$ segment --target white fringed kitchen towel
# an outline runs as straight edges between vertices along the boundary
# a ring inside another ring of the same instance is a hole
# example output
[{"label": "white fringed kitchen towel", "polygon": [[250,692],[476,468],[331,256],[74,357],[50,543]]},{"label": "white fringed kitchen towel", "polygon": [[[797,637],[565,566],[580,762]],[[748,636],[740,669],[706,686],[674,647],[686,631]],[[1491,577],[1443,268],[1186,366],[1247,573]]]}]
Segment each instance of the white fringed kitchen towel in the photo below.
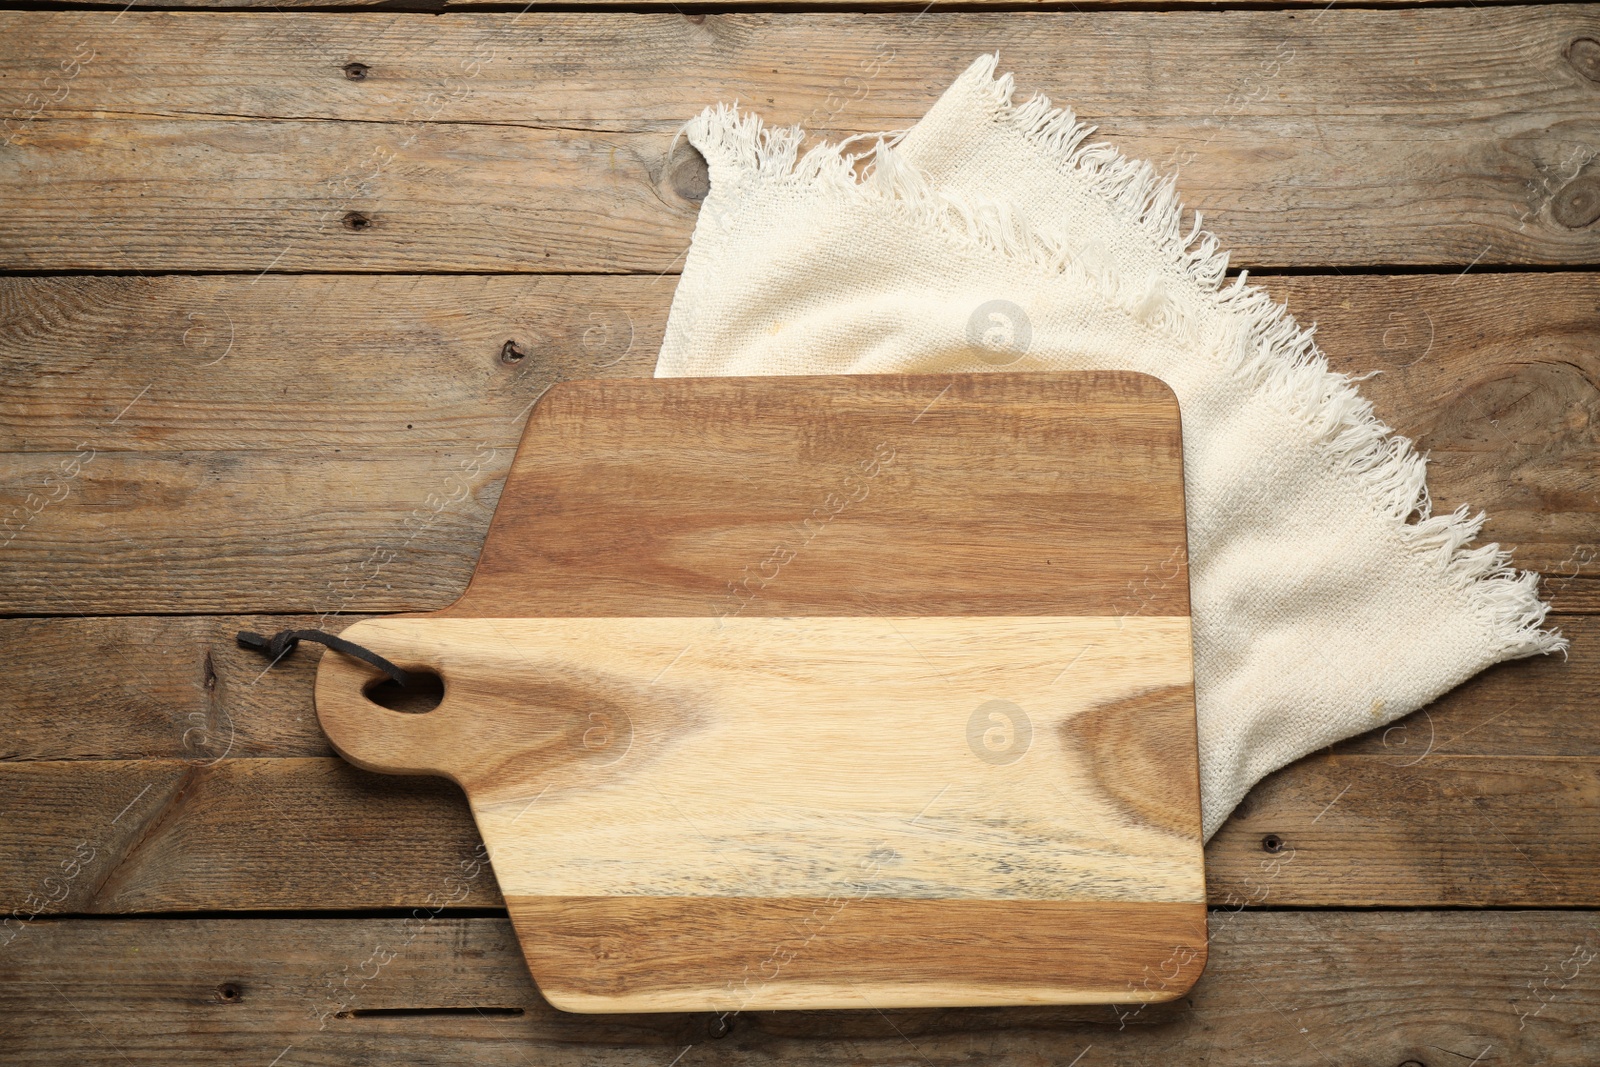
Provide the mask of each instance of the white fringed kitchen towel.
[{"label": "white fringed kitchen towel", "polygon": [[710,182],[672,307],[657,376],[1129,369],[1155,374],[1175,391],[1182,409],[1204,828],[1208,839],[1256,780],[1301,756],[1409,713],[1498,660],[1566,649],[1560,635],[1540,630],[1548,608],[1537,597],[1535,573],[1516,573],[1496,544],[1468,547],[1484,521],[1463,511],[1431,518],[1422,457],[1378,420],[1347,376],[1330,372],[1310,333],[1242,276],[1224,286],[1226,257],[1196,219],[1185,237],[1173,185],[1105,145],[1085,142],[1092,130],[1042,97],[1015,105],[1010,75],[995,78],[996,55],[975,61],[909,133],[798,151],[803,131],[770,128],[734,107],[714,106],[687,124],[684,134],[708,161]]}]

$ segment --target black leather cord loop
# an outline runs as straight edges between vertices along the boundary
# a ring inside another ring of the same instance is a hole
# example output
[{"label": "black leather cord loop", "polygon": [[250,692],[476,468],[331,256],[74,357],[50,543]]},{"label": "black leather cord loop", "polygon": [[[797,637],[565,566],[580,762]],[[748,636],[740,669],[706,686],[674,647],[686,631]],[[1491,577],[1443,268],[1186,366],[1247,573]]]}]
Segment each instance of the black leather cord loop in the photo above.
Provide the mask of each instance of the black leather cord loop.
[{"label": "black leather cord loop", "polygon": [[355,643],[319,630],[284,630],[269,638],[257,633],[246,631],[239,631],[235,639],[240,647],[260,652],[270,657],[274,663],[293,650],[300,640],[313,641],[379,668],[401,687],[407,686],[411,678],[408,673],[383,657]]}]

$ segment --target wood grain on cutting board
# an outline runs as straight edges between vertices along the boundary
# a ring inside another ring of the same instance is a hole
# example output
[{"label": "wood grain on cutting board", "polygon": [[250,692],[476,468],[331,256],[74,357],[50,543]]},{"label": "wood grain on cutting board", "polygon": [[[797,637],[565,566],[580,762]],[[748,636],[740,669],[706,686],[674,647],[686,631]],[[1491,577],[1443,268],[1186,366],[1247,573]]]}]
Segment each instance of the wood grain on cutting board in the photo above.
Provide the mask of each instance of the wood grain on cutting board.
[{"label": "wood grain on cutting board", "polygon": [[437,671],[446,687],[441,706],[423,716],[381,708],[362,694],[375,674],[357,661],[329,655],[318,672],[317,712],[338,751],[368,770],[447,775],[465,788],[540,989],[559,1008],[612,1011],[1120,1001],[1156,966],[1180,969],[1162,996],[1179,996],[1203,965],[1205,935],[1178,413],[1169,390],[1140,374],[589,381],[555,388],[534,410],[471,585],[457,605],[432,615],[366,620],[344,633],[408,668]]}]

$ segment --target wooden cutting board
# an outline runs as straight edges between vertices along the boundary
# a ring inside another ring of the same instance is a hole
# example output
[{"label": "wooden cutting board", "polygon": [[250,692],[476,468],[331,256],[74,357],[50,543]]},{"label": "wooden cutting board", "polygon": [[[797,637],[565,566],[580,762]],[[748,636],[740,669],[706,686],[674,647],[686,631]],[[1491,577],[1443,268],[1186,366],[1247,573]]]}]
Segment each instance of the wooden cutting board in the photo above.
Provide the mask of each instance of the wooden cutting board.
[{"label": "wooden cutting board", "polygon": [[324,655],[315,688],[319,719],[339,753],[369,771],[448,776],[465,789],[536,983],[555,1007],[584,1012],[1138,1002],[1181,996],[1205,964],[1206,930],[1178,404],[1166,386],[1143,374],[1095,373],[618,380],[557,384],[534,408],[466,595],[442,612],[362,621],[343,634],[402,665],[443,678],[443,703],[421,715],[379,706],[378,671],[343,655]]}]

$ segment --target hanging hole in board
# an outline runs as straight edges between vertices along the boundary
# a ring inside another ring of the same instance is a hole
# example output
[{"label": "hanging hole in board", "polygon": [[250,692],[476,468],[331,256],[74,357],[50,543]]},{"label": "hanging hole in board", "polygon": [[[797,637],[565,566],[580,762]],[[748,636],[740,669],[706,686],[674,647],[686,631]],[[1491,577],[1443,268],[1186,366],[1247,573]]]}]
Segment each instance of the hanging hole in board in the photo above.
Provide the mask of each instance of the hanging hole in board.
[{"label": "hanging hole in board", "polygon": [[363,689],[363,694],[371,701],[383,707],[403,713],[420,714],[432,711],[442,702],[444,691],[443,679],[436,673],[424,671],[409,671],[408,684],[403,686],[394,680],[386,678],[373,681]]}]

